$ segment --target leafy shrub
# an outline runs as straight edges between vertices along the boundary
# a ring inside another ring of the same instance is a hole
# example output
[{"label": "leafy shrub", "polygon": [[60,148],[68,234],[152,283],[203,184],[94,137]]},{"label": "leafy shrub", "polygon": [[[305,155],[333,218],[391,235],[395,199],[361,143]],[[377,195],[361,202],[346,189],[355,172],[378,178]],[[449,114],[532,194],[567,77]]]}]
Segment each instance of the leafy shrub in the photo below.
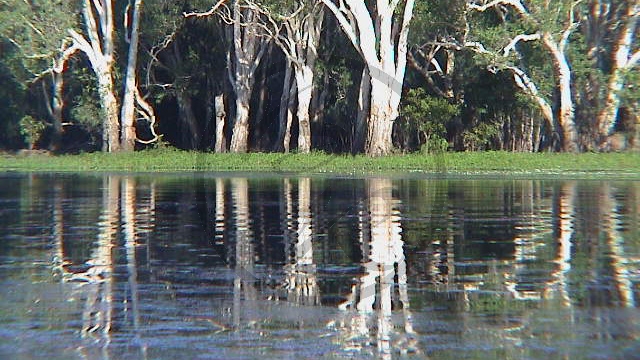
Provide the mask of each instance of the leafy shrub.
[{"label": "leafy shrub", "polygon": [[46,127],[45,123],[28,115],[24,115],[19,122],[20,132],[24,139],[27,145],[28,149],[32,150],[35,144],[41,137]]},{"label": "leafy shrub", "polygon": [[459,107],[450,103],[444,99],[428,95],[425,90],[421,88],[410,89],[405,96],[401,109],[401,115],[400,130],[405,141],[405,145],[409,143],[408,138],[415,137],[418,145],[423,152],[433,152],[444,151],[448,148],[446,124],[461,113]]}]

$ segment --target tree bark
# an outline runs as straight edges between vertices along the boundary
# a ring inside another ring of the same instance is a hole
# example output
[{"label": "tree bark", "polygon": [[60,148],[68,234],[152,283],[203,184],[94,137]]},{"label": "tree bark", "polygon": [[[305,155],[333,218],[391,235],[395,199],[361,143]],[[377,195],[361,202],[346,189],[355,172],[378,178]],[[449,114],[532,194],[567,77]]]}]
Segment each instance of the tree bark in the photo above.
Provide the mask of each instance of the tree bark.
[{"label": "tree bark", "polygon": [[314,77],[312,68],[307,65],[298,65],[295,70],[295,75],[297,86],[298,100],[297,115],[299,127],[298,146],[298,151],[301,153],[309,153],[311,149],[311,135],[310,112],[310,108]]},{"label": "tree bark", "polygon": [[352,141],[352,152],[356,153],[364,150],[365,136],[367,129],[367,119],[369,118],[371,103],[371,78],[367,67],[365,66],[362,73],[359,89],[358,102],[358,110],[354,133]]},{"label": "tree bark", "polygon": [[288,153],[289,151],[288,140],[286,146],[284,142],[287,132],[288,117],[291,116],[289,104],[293,86],[292,81],[292,65],[288,60],[285,65],[285,70],[283,88],[280,102],[279,117],[279,129],[278,136],[275,147],[275,151],[283,151]]},{"label": "tree bark", "polygon": [[248,150],[249,126],[250,104],[250,94],[249,90],[245,88],[246,89],[236,89],[236,115],[231,142],[230,151],[236,153],[246,153]]},{"label": "tree bark", "polygon": [[640,1],[631,1],[626,5],[627,9],[622,24],[622,28],[619,32],[614,45],[615,51],[613,60],[611,66],[611,73],[607,85],[605,102],[602,110],[598,115],[597,123],[599,135],[598,146],[601,150],[606,150],[609,142],[609,137],[614,133],[621,105],[620,93],[623,89],[625,84],[624,74],[639,61],[640,55],[640,51],[632,55],[632,47],[635,41],[637,27],[640,20]]},{"label": "tree bark", "polygon": [[393,124],[395,119],[394,110],[390,101],[392,91],[386,85],[382,84],[375,79],[372,79],[371,94],[371,106],[365,146],[365,151],[368,155],[375,156],[380,156],[388,154],[393,150],[392,137]]},{"label": "tree bark", "polygon": [[542,38],[545,45],[552,55],[552,59],[558,80],[558,89],[560,93],[560,106],[558,118],[558,122],[561,128],[562,134],[562,147],[565,152],[574,152],[578,151],[578,136],[575,121],[575,115],[573,99],[571,87],[571,68],[564,52],[552,39],[551,34],[545,33]]},{"label": "tree bark", "polygon": [[[103,130],[103,136],[102,150],[106,152],[119,151],[119,114],[118,103],[115,93],[113,73],[114,53],[114,22],[112,0],[106,0],[98,3],[84,0],[82,8],[83,18],[86,28],[86,37],[73,30],[69,30],[75,46],[87,55],[92,68],[97,76],[98,90],[103,116],[102,126]],[[94,11],[94,4],[98,5]]]},{"label": "tree bark", "polygon": [[64,101],[63,97],[64,85],[64,77],[61,69],[60,71],[55,70],[56,66],[54,64],[54,68],[51,73],[51,96],[46,88],[46,80],[43,84],[43,90],[47,106],[47,110],[52,122],[53,128],[53,132],[51,142],[49,148],[52,151],[56,151],[60,148],[63,129],[63,109]]},{"label": "tree bark", "polygon": [[142,10],[142,0],[134,0],[131,28],[131,32],[129,40],[129,49],[125,82],[120,121],[121,131],[120,136],[121,150],[126,151],[134,151],[136,136],[135,119],[135,97],[137,86],[137,75],[136,77],[139,36],[139,30],[140,14]]},{"label": "tree bark", "polygon": [[215,97],[215,114],[216,118],[215,127],[215,153],[222,153],[226,152],[226,140],[224,131],[226,114],[225,109],[225,105],[224,94],[220,94]]},{"label": "tree bark", "polygon": [[[414,0],[398,1],[391,2],[380,0],[375,5],[375,11],[369,8],[365,2],[358,0],[344,0],[348,8],[341,1],[339,7],[332,0],[321,0],[336,17],[340,25],[354,47],[358,50],[366,64],[371,78],[371,103],[365,150],[368,155],[375,156],[386,155],[393,150],[392,137],[393,123],[398,115],[399,107],[407,60],[409,25],[413,16]],[[397,8],[401,2],[404,6],[399,12]]]},{"label": "tree bark", "polygon": [[232,82],[236,95],[236,117],[233,127],[230,151],[236,153],[246,153],[249,148],[249,119],[251,95],[255,81],[255,72],[263,56],[266,46],[265,40],[256,34],[259,32],[257,23],[259,15],[251,8],[243,9],[237,0],[233,5],[233,70]]},{"label": "tree bark", "polygon": [[119,133],[119,113],[118,102],[115,93],[113,79],[110,66],[106,69],[101,69],[97,71],[98,83],[98,91],[100,98],[101,108],[103,112],[103,136],[102,152],[115,152],[120,150]]}]

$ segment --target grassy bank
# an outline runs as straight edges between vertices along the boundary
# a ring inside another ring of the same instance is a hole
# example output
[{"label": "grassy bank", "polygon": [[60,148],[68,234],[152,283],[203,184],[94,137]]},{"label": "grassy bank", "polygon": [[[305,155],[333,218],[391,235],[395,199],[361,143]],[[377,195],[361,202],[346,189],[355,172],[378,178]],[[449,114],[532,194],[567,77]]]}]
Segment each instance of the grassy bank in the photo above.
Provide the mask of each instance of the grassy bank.
[{"label": "grassy bank", "polygon": [[301,154],[256,153],[250,154],[216,154],[189,152],[167,149],[127,153],[109,154],[97,153],[58,156],[36,155],[22,157],[6,155],[0,157],[0,171],[19,171],[102,172],[169,172],[192,171],[237,171],[360,174],[402,172],[447,173],[487,173],[601,175],[612,175],[635,178],[640,178],[640,154],[636,153],[585,154],[515,153],[500,152],[448,153],[429,155],[416,154],[371,158],[365,156],[329,155],[321,153]]}]

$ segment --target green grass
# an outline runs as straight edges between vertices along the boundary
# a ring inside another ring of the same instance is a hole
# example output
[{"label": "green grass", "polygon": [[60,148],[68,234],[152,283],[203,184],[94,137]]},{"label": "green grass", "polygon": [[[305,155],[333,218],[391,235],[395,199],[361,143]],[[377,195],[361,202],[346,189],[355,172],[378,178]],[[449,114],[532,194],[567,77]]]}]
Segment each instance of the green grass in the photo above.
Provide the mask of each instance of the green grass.
[{"label": "green grass", "polygon": [[307,154],[254,153],[248,154],[220,154],[189,152],[170,149],[159,149],[130,153],[118,153],[114,154],[94,153],[55,156],[35,155],[22,157],[6,155],[0,157],[0,171],[108,172],[168,172],[201,171],[280,172],[310,174],[324,173],[347,174],[404,173],[409,172],[459,174],[501,174],[505,173],[527,175],[615,176],[633,178],[640,178],[640,153],[593,153],[577,154],[489,152],[447,153],[431,155],[413,154],[372,158],[362,155],[330,155],[318,152]]}]

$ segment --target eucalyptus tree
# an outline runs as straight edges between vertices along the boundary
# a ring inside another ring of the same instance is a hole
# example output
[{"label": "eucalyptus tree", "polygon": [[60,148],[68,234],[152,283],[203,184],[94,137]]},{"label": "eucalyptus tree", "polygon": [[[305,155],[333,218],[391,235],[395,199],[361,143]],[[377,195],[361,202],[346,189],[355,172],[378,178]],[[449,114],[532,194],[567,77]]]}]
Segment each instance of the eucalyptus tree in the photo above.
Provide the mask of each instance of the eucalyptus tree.
[{"label": "eucalyptus tree", "polygon": [[[209,123],[212,119],[213,98],[212,94],[221,76],[222,71],[225,67],[224,61],[216,61],[220,58],[224,59],[224,41],[211,43],[211,37],[218,37],[220,33],[217,20],[210,17],[213,13],[185,12],[204,7],[211,4],[209,0],[193,1],[187,3],[179,3],[169,0],[155,0],[153,6],[147,7],[143,20],[144,34],[149,46],[148,62],[145,66],[146,74],[146,86],[151,89],[157,101],[161,102],[168,99],[174,99],[177,106],[177,125],[181,146],[192,149],[198,149],[212,141],[203,141],[209,133]],[[193,99],[205,90],[204,107],[207,113],[204,136],[194,108],[197,102]]]},{"label": "eucalyptus tree", "polygon": [[[124,14],[126,28],[126,37],[129,42],[122,113],[120,113],[120,104],[117,94],[117,88],[115,80],[117,76],[116,59],[120,54],[116,53],[117,34],[116,29],[116,14],[113,0],[83,0],[81,6],[85,30],[81,33],[73,29],[68,29],[74,45],[87,56],[91,67],[97,78],[97,85],[103,116],[102,124],[103,132],[102,151],[109,152],[123,150],[128,151],[133,149],[136,139],[134,119],[136,113],[148,120],[151,125],[151,131],[155,136],[151,141],[158,140],[153,128],[155,123],[155,114],[153,108],[141,95],[138,88],[136,71],[138,51],[140,13],[142,5],[142,0],[136,0],[130,1]],[[132,21],[128,22],[130,9]]]},{"label": "eucalyptus tree", "polygon": [[[296,86],[286,86],[285,91],[296,93],[297,99],[297,115],[299,131],[298,142],[298,152],[307,153],[311,150],[311,117],[310,112],[312,96],[314,92],[314,78],[315,66],[318,55],[318,49],[324,18],[324,7],[320,4],[313,0],[274,0],[264,5],[253,4],[255,9],[263,13],[266,21],[264,29],[275,42],[285,55],[287,62],[287,67],[285,71],[291,71],[288,65],[292,64]],[[290,121],[286,121],[285,130],[281,132],[283,147],[285,152],[289,151],[289,137]],[[285,75],[285,85],[288,81],[290,73]],[[283,110],[285,105],[283,99]]]},{"label": "eucalyptus tree", "polygon": [[398,115],[407,60],[409,27],[413,14],[415,0],[381,0],[366,2],[359,0],[321,0],[335,16],[341,27],[366,64],[367,75],[362,78],[370,80],[370,91],[363,95],[368,95],[370,101],[361,100],[370,104],[365,143],[365,153],[374,156],[384,155],[391,152],[393,148],[392,138],[393,124]]},{"label": "eucalyptus tree", "polygon": [[261,61],[267,47],[268,40],[263,34],[261,23],[261,13],[250,4],[243,0],[234,0],[230,7],[224,7],[225,11],[221,12],[223,20],[232,27],[232,36],[233,42],[232,51],[228,53],[227,60],[230,81],[235,93],[235,116],[230,147],[230,152],[245,153],[249,148],[249,128],[251,96],[255,82],[256,71]]},{"label": "eucalyptus tree", "polygon": [[[123,96],[120,119],[120,143],[122,150],[129,151],[134,150],[136,137],[135,118],[135,113],[136,99],[143,107],[150,108],[139,93],[138,86],[137,68],[138,58],[138,47],[140,35],[140,16],[143,4],[143,0],[133,0],[132,9],[131,23],[125,22],[125,37],[129,45]],[[153,116],[153,111],[146,113]]]},{"label": "eucalyptus tree", "polygon": [[610,64],[608,73],[609,77],[605,89],[604,103],[597,118],[597,126],[599,138],[597,145],[602,149],[609,148],[609,138],[614,133],[622,103],[622,93],[626,84],[626,75],[640,63],[640,47],[637,43],[638,24],[640,20],[640,0],[622,1],[602,1],[592,0],[590,6],[588,18],[594,26],[590,28],[592,37],[590,52],[596,52],[600,49],[606,48],[601,42],[606,35],[613,42],[607,47],[614,51],[608,52],[612,58],[606,59],[606,63]]},{"label": "eucalyptus tree", "polygon": [[[507,70],[512,72],[517,85],[533,98],[538,105],[550,128],[554,129],[557,123],[561,133],[562,147],[564,151],[573,152],[578,150],[578,133],[575,120],[575,109],[572,88],[572,71],[567,52],[572,35],[579,26],[579,12],[582,0],[561,0],[552,2],[539,0],[495,0],[491,1],[467,1],[467,9],[472,14],[493,11],[499,21],[499,29],[480,29],[471,27],[472,34],[466,40],[464,46],[486,56],[491,63],[490,69],[494,71]],[[554,110],[548,97],[541,93],[536,84],[539,80],[531,76],[531,65],[529,61],[536,49],[525,52],[522,43],[539,41],[550,58],[553,69],[559,101],[559,109]],[[494,43],[490,47],[489,42]]]},{"label": "eucalyptus tree", "polygon": [[103,114],[102,129],[102,150],[106,152],[118,151],[120,147],[119,138],[119,107],[116,95],[115,79],[115,20],[112,0],[83,0],[81,6],[85,29],[84,35],[73,29],[69,30],[75,45],[86,55],[97,79],[100,102]]},{"label": "eucalyptus tree", "polygon": [[52,147],[57,148],[63,128],[63,114],[64,100],[63,96],[64,82],[63,72],[65,71],[67,62],[77,49],[70,40],[66,29],[76,27],[77,21],[75,14],[76,3],[67,1],[45,1],[1,0],[0,5],[0,38],[8,45],[3,49],[8,50],[2,60],[17,81],[27,87],[39,82],[42,84],[47,110],[53,127]]}]

